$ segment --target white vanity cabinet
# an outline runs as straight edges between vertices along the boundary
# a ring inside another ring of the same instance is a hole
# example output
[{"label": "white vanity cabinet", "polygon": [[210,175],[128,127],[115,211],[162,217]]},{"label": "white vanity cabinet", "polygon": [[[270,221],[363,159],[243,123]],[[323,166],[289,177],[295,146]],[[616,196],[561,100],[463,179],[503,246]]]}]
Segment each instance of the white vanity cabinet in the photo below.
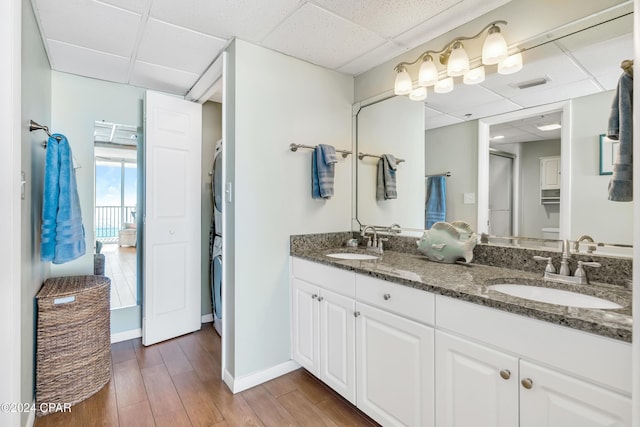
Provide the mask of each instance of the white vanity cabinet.
[{"label": "white vanity cabinet", "polygon": [[511,427],[519,425],[518,382],[518,358],[513,356],[447,333],[436,331],[435,343],[436,425],[440,427]]},{"label": "white vanity cabinet", "polygon": [[419,426],[430,427],[434,425],[434,396],[433,392],[434,378],[434,329],[427,324],[433,324],[434,306],[434,294],[356,274],[356,335],[357,407],[384,426]]},{"label": "white vanity cabinet", "polygon": [[628,344],[530,319],[439,296],[436,302],[437,327],[448,331],[436,331],[436,425],[446,427],[479,426],[564,427],[631,426],[630,378],[627,371],[631,364],[631,350]]},{"label": "white vanity cabinet", "polygon": [[292,351],[293,359],[328,385],[350,402],[355,404],[355,324],[354,277],[353,273],[297,259],[293,264],[292,295]]}]

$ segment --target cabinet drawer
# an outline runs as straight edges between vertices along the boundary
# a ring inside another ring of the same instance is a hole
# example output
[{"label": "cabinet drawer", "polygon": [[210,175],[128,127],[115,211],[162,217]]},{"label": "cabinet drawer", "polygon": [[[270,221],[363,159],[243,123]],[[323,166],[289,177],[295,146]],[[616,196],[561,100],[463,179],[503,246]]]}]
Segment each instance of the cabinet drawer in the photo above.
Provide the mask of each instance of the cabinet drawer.
[{"label": "cabinet drawer", "polygon": [[434,295],[428,292],[366,276],[356,274],[356,299],[363,302],[420,322],[425,324],[434,325],[435,302]]},{"label": "cabinet drawer", "polygon": [[292,275],[297,278],[343,295],[351,297],[355,297],[355,273],[349,271],[336,268],[294,257],[291,257],[292,267]]}]

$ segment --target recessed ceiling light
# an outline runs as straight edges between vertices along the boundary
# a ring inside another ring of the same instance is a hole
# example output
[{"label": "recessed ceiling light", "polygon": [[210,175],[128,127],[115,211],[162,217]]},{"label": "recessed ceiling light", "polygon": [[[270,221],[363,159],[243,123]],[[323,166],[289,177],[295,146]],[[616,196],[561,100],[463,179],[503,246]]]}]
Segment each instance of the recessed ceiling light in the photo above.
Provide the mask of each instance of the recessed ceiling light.
[{"label": "recessed ceiling light", "polygon": [[561,128],[561,125],[559,123],[556,123],[552,124],[536,126],[538,130],[543,131],[549,131],[559,129]]},{"label": "recessed ceiling light", "polygon": [[497,140],[505,138],[505,136],[503,135],[497,135],[492,137],[489,139],[496,140]]}]

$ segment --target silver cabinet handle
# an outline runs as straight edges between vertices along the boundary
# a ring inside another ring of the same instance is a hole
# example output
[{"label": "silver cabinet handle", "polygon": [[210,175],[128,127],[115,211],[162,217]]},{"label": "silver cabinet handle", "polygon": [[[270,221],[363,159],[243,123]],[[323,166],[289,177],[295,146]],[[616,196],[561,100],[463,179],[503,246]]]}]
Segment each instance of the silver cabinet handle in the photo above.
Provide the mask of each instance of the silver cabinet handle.
[{"label": "silver cabinet handle", "polygon": [[389,300],[391,297],[391,295],[387,293],[388,294],[384,294],[383,296],[384,300]]},{"label": "silver cabinet handle", "polygon": [[510,379],[511,374],[509,370],[505,369],[500,371],[500,375],[503,379],[507,380]]},{"label": "silver cabinet handle", "polygon": [[312,299],[314,299],[318,298],[318,295],[317,294],[313,294],[312,297]]},{"label": "silver cabinet handle", "polygon": [[356,318],[360,316],[360,312],[359,311],[355,311],[354,313],[354,317],[356,317]]},{"label": "silver cabinet handle", "polygon": [[321,295],[319,298],[318,296],[318,300],[319,302],[323,300],[324,299]]},{"label": "silver cabinet handle", "polygon": [[526,389],[531,389],[533,385],[533,383],[532,379],[528,378],[526,378],[521,381],[522,386]]}]

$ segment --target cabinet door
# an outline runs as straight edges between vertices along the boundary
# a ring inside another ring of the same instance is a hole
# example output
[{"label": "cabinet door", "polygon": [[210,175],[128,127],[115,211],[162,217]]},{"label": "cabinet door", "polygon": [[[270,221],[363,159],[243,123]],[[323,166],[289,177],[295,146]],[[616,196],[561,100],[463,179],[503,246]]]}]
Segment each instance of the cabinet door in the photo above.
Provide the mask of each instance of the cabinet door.
[{"label": "cabinet door", "polygon": [[434,425],[434,405],[433,358],[434,332],[432,328],[357,302],[355,311],[360,314],[356,319],[357,397],[357,407],[384,426],[416,426],[429,427]]},{"label": "cabinet door", "polygon": [[554,157],[546,157],[540,158],[540,170],[541,188],[542,190],[553,189],[560,189],[560,157]]},{"label": "cabinet door", "polygon": [[355,307],[355,300],[323,289],[320,295],[320,379],[352,403],[355,404],[355,319],[354,315]]},{"label": "cabinet door", "polygon": [[292,286],[292,347],[293,359],[310,372],[317,376],[319,372],[319,323],[318,318],[319,314],[318,299],[320,291],[318,287],[298,279],[294,278]]},{"label": "cabinet door", "polygon": [[631,399],[592,384],[533,364],[525,361],[520,361],[520,427],[549,427],[553,426],[572,427],[598,427],[602,426],[613,427],[631,426]]},{"label": "cabinet door", "polygon": [[518,358],[436,330],[435,341],[436,423],[437,427],[512,427],[518,425]]}]

